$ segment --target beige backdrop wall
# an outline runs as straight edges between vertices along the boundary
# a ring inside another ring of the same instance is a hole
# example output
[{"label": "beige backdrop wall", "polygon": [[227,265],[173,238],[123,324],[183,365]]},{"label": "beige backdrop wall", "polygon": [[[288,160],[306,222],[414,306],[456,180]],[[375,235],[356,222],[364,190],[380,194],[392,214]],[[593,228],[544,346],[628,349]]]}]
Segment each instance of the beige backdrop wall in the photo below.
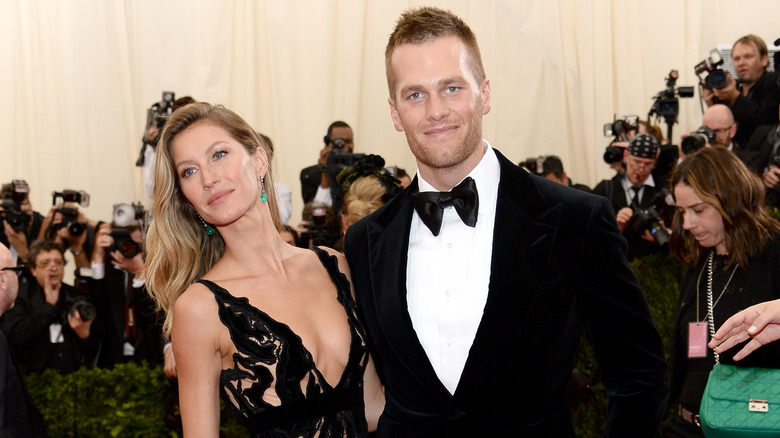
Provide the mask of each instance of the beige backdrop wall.
[{"label": "beige backdrop wall", "polygon": [[[21,178],[29,181],[34,208],[45,214],[51,206],[51,191],[66,189],[86,190],[92,197],[92,205],[84,210],[90,218],[110,220],[113,203],[137,201],[150,205],[144,194],[141,169],[135,166],[148,106],[159,100],[162,90],[231,107],[276,143],[276,179],[290,185],[294,195],[293,224],[299,220],[302,206],[298,176],[301,168],[315,163],[328,123],[344,119],[355,128],[357,151],[382,155],[388,162],[415,172],[414,159],[390,121],[383,61],[384,44],[401,10],[428,3],[449,8],[466,19],[477,34],[492,87],[492,111],[485,119],[485,138],[514,161],[545,154],[560,155],[572,179],[590,185],[611,174],[601,156],[608,141],[600,129],[616,115],[636,114],[646,119],[654,95],[665,88],[665,79],[671,68],[680,70],[678,85],[696,85],[693,68],[716,44],[730,43],[746,33],[756,33],[770,43],[780,36],[778,1],[630,0],[457,0],[453,1],[349,0],[0,0],[0,133],[0,182]],[[701,108],[697,97],[680,101],[680,123],[674,127],[674,136],[700,125]]]}]

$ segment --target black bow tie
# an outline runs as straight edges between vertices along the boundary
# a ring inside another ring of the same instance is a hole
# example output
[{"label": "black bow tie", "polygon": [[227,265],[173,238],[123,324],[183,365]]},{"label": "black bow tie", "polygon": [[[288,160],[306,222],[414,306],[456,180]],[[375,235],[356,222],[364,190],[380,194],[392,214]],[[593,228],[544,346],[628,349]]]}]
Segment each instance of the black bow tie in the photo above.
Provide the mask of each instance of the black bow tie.
[{"label": "black bow tie", "polygon": [[473,227],[476,225],[479,204],[476,183],[471,177],[468,177],[449,192],[420,192],[412,195],[412,199],[415,209],[423,222],[431,231],[435,237],[440,232],[444,209],[451,206],[455,208],[457,213],[466,225]]}]

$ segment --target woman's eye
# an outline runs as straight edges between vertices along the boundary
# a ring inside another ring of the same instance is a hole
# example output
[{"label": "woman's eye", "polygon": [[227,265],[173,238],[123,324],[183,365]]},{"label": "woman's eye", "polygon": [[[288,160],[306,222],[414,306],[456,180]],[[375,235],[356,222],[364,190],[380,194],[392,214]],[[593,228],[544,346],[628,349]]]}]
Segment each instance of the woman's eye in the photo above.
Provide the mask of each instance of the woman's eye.
[{"label": "woman's eye", "polygon": [[214,153],[213,158],[216,159],[222,158],[223,156],[227,154],[227,152],[223,150],[221,150]]},{"label": "woman's eye", "polygon": [[186,178],[193,174],[195,172],[194,168],[186,168],[180,173],[181,178]]}]

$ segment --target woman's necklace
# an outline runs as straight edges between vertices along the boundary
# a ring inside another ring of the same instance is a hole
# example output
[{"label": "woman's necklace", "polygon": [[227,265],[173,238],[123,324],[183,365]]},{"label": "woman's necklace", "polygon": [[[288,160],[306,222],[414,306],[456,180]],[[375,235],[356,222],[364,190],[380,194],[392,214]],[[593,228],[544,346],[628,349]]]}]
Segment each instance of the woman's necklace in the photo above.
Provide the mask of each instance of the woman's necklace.
[{"label": "woman's necklace", "polygon": [[[710,339],[714,338],[715,334],[714,319],[713,312],[715,307],[724,294],[728,287],[739,265],[737,262],[732,272],[717,299],[713,303],[713,293],[712,289],[713,275],[713,263],[715,250],[712,250],[709,254],[705,266],[703,266],[699,276],[699,281],[697,281],[697,295],[696,299],[697,321],[700,321],[699,316],[699,286],[701,282],[701,277],[706,266],[707,272],[707,307],[708,311],[706,317],[709,327]],[[716,364],[719,364],[719,355],[717,352],[713,352]]]}]

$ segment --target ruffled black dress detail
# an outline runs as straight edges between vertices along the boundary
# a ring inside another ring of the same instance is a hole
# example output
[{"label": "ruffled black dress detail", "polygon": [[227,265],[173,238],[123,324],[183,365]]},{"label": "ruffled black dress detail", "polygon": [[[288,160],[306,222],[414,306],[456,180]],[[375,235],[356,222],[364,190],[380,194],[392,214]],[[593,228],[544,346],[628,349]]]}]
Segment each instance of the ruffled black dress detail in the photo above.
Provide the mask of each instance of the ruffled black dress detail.
[{"label": "ruffled black dress detail", "polygon": [[[234,297],[226,290],[208,280],[197,280],[212,291],[218,304],[220,320],[228,329],[237,351],[233,356],[234,368],[222,369],[220,377],[220,393],[222,398],[235,412],[248,429],[251,437],[367,437],[367,429],[363,399],[363,375],[368,359],[364,329],[357,319],[355,303],[350,293],[350,286],[344,274],[339,271],[337,259],[319,248],[314,249],[336,287],[338,301],[344,306],[351,333],[351,344],[348,362],[337,385],[332,388],[317,369],[311,354],[304,346],[300,337],[285,324],[274,320],[264,312],[252,306],[246,298]],[[265,391],[272,387],[281,401],[278,407],[264,401]],[[302,382],[306,382],[304,392]]]}]

